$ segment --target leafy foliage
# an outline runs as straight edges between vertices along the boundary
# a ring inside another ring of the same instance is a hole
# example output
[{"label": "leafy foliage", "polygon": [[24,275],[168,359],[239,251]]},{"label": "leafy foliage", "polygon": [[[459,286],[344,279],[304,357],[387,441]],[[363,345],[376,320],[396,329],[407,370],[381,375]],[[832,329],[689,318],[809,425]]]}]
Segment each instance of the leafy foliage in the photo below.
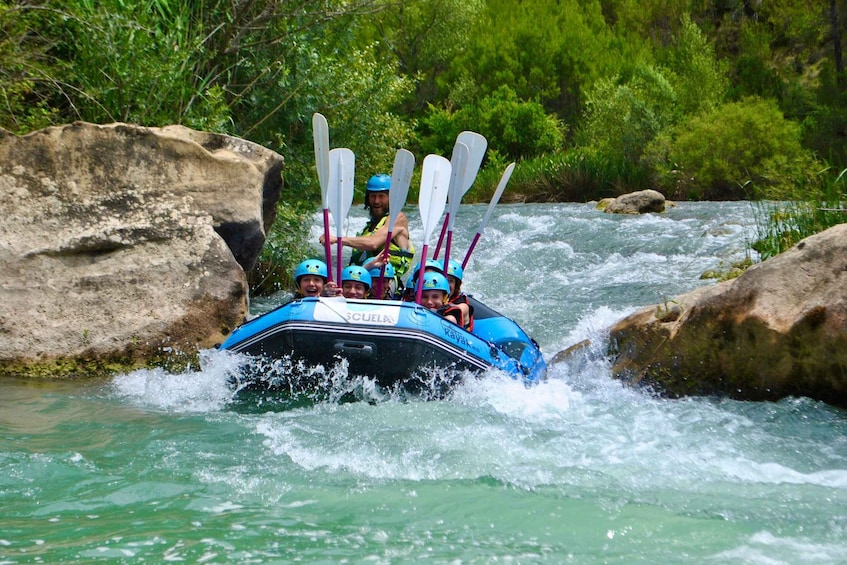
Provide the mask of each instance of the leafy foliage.
[{"label": "leafy foliage", "polygon": [[[405,145],[420,153],[450,153],[457,132],[468,129],[486,134],[490,148],[477,195],[493,189],[506,162],[520,160],[511,184],[524,200],[589,199],[655,185],[678,198],[818,198],[818,159],[842,169],[847,163],[846,76],[841,55],[847,10],[845,1],[718,2],[709,0],[333,0],[0,0],[0,127],[19,133],[79,119],[96,122],[126,121],[153,126],[175,123],[244,137],[281,152],[287,161],[282,206],[294,215],[276,229],[293,230],[304,204],[314,206],[319,193],[314,170],[310,118],[316,110],[328,116],[332,146],[355,150],[359,180],[390,169],[395,148]],[[274,232],[279,248],[299,245]],[[283,262],[300,252],[276,254]]]},{"label": "leafy foliage", "polygon": [[676,96],[675,102],[679,113],[683,115],[694,115],[713,110],[723,101],[727,91],[726,64],[717,60],[714,48],[699,28],[690,18],[687,13],[681,17],[681,26],[672,47],[662,52],[660,61],[668,71],[668,79],[672,86]]},{"label": "leafy foliage", "polygon": [[404,98],[401,105],[405,113],[415,114],[425,109],[433,99],[446,99],[446,93],[451,90],[450,81],[443,78],[453,61],[462,54],[475,39],[472,33],[473,25],[484,6],[484,0],[407,0],[400,2],[385,0],[383,8],[363,20],[357,34],[366,44],[375,46],[380,60],[390,67],[396,67],[398,73],[414,85]]},{"label": "leafy foliage", "polygon": [[0,126],[16,133],[23,133],[50,125],[60,119],[58,110],[52,106],[49,95],[51,78],[56,72],[57,62],[48,54],[55,41],[40,31],[44,29],[42,13],[27,6],[0,0],[0,109]]},{"label": "leafy foliage", "polygon": [[720,198],[733,199],[759,197],[782,199],[796,197],[798,187],[810,187],[814,185],[814,171],[818,168],[810,152],[800,145],[800,125],[785,119],[774,101],[756,98],[750,98],[726,104],[708,113],[689,118],[652,143],[648,151],[658,162],[659,169],[663,171],[663,186],[676,196],[687,198]]},{"label": "leafy foliage", "polygon": [[580,144],[617,158],[634,162],[638,162],[647,144],[662,131],[676,121],[676,94],[672,86],[659,69],[651,66],[640,66],[635,69],[629,80],[623,81],[619,76],[598,81],[587,98],[585,120],[585,125],[579,136]]},{"label": "leafy foliage", "polygon": [[[508,85],[520,100],[537,101],[549,112],[556,113],[565,123],[574,123],[580,112],[583,94],[597,78],[617,72],[622,63],[612,32],[606,24],[599,3],[576,0],[538,0],[516,3],[509,0],[487,0],[485,9],[475,23],[472,35],[474,40],[453,64],[446,77],[451,83],[461,87],[461,96],[450,96],[447,102],[474,99],[492,95],[504,85]],[[478,85],[471,96],[468,92],[468,84]]]},{"label": "leafy foliage", "polygon": [[466,130],[477,131],[486,137],[490,146],[495,148],[506,157],[512,159],[535,156],[558,150],[563,142],[563,134],[556,119],[546,113],[540,103],[520,101],[512,89],[507,86],[503,86],[492,94],[453,112],[447,109],[431,107],[423,123],[427,135],[422,140],[422,149],[426,152],[438,152],[440,148],[451,147],[459,132]]}]

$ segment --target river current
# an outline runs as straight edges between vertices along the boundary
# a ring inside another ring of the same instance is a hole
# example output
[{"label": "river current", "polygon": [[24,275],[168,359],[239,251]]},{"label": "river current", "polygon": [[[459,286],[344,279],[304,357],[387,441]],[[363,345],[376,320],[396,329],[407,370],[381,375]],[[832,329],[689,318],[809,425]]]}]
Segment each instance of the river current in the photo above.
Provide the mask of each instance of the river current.
[{"label": "river current", "polygon": [[[607,327],[640,306],[659,303],[709,282],[699,275],[746,258],[745,242],[755,237],[752,205],[737,203],[681,203],[664,214],[633,217],[602,214],[583,204],[499,205],[466,271],[465,289],[521,324],[539,342],[548,360],[558,351],[588,338],[591,344],[580,357],[551,367],[548,380],[529,389],[496,373],[464,383],[448,398],[432,401],[386,396],[361,385],[369,402],[341,403],[332,397],[291,404],[234,396],[227,380],[243,360],[217,351],[204,352],[201,367],[174,375],[161,370],[138,371],[95,382],[24,381],[0,376],[0,564],[74,562],[285,563],[289,562],[675,564],[847,564],[847,412],[801,397],[773,403],[751,403],[714,398],[664,399],[613,380],[605,354]],[[486,209],[483,205],[460,208],[451,256],[461,258]],[[417,213],[408,207],[414,242],[422,241]],[[360,208],[351,220],[351,234],[366,221]],[[273,299],[253,302],[256,312],[273,307]],[[326,378],[343,381],[344,366],[331,370]]]}]

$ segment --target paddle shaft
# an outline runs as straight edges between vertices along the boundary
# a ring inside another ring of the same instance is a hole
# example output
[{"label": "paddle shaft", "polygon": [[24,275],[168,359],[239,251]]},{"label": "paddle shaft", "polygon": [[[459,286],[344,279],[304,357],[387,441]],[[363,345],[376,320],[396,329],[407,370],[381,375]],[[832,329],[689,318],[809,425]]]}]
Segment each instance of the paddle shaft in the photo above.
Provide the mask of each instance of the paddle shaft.
[{"label": "paddle shaft", "polygon": [[422,299],[423,281],[425,274],[425,267],[428,251],[428,245],[424,243],[421,254],[421,261],[417,276],[415,295],[415,303],[420,304]]},{"label": "paddle shaft", "polygon": [[414,156],[409,150],[400,149],[396,152],[389,191],[389,215],[387,236],[383,251],[383,263],[380,269],[380,276],[377,282],[376,291],[376,297],[382,298],[383,285],[386,267],[390,259],[390,246],[396,221],[406,200],[411,179],[414,168]]},{"label": "paddle shaft", "polygon": [[419,196],[419,207],[421,219],[424,226],[423,246],[420,266],[416,283],[416,302],[420,304],[422,295],[426,258],[433,229],[444,212],[451,175],[451,164],[446,158],[435,155],[429,155],[424,159]]},{"label": "paddle shaft", "polygon": [[470,257],[483,232],[489,221],[494,209],[499,201],[503,193],[515,167],[515,163],[511,163],[504,171],[497,188],[490,202],[484,217],[478,229],[472,242],[467,251],[462,264],[463,271],[467,265]]},{"label": "paddle shaft", "polygon": [[321,191],[323,212],[324,242],[325,255],[328,272],[328,283],[333,281],[331,268],[332,262],[331,245],[329,241],[330,230],[329,225],[328,191],[329,175],[329,149],[328,126],[326,118],[321,113],[314,113],[312,121],[313,125],[313,135],[317,174]]},{"label": "paddle shaft", "polygon": [[481,236],[481,232],[477,231],[473,239],[471,244],[468,249],[462,263],[462,269],[464,270],[466,267],[470,257],[475,247]]},{"label": "paddle shaft", "polygon": [[328,278],[328,282],[333,282],[332,271],[332,256],[330,240],[330,230],[329,209],[324,207],[323,212],[324,242],[325,255],[326,261]]}]

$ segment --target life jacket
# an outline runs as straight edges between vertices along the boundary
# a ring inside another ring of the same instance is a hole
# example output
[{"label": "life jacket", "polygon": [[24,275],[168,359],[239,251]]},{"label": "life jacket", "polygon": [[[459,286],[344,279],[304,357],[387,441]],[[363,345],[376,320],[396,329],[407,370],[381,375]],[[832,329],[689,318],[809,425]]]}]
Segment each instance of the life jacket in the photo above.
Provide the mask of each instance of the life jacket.
[{"label": "life jacket", "polygon": [[[406,250],[402,249],[392,240],[389,246],[389,261],[395,269],[395,280],[399,282],[400,278],[408,271],[415,254],[415,249],[410,239],[409,243],[410,249]],[[369,260],[383,252],[384,245],[374,251],[358,250],[354,249],[351,255],[350,265],[363,265]],[[373,220],[367,224],[363,230],[356,236],[367,236],[372,234],[385,225],[389,216],[385,215],[381,219],[374,223]]]},{"label": "life jacket", "polygon": [[448,300],[448,304],[466,304],[468,307],[468,318],[463,325],[464,329],[470,332],[474,331],[473,330],[474,324],[474,308],[467,299],[467,295],[460,293]]},{"label": "life jacket", "polygon": [[448,303],[443,306],[437,310],[437,313],[443,317],[450,315],[454,316],[457,320],[459,326],[464,328],[466,327],[466,323],[461,309],[452,303]]}]

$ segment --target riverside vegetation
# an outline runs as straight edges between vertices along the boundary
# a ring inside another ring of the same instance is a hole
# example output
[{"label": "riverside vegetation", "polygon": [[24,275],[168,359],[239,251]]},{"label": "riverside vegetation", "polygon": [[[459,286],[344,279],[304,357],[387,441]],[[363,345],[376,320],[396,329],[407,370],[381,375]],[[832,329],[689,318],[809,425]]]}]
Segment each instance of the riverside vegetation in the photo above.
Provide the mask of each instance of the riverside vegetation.
[{"label": "riverside vegetation", "polygon": [[847,166],[847,86],[842,49],[847,9],[846,0],[785,0],[778,2],[695,0],[534,0],[517,4],[509,0],[331,0],[316,2],[287,0],[0,0],[0,126],[17,134],[76,120],[104,123],[123,121],[149,126],[176,124],[239,136],[277,151],[286,158],[285,182],[278,221],[251,280],[254,292],[269,292],[286,283],[285,273],[309,251],[302,224],[315,208],[320,194],[313,165],[310,117],[317,110],[328,116],[332,144],[355,150],[359,179],[390,169],[395,147],[407,147],[420,156],[430,153],[449,154],[457,132],[470,128],[488,137],[490,150],[469,200],[488,200],[506,163],[520,161],[510,184],[511,198],[530,202],[587,201],[652,187],[675,199],[756,199],[759,234],[752,246],[763,258],[778,253],[805,236],[847,219],[843,173]]}]

